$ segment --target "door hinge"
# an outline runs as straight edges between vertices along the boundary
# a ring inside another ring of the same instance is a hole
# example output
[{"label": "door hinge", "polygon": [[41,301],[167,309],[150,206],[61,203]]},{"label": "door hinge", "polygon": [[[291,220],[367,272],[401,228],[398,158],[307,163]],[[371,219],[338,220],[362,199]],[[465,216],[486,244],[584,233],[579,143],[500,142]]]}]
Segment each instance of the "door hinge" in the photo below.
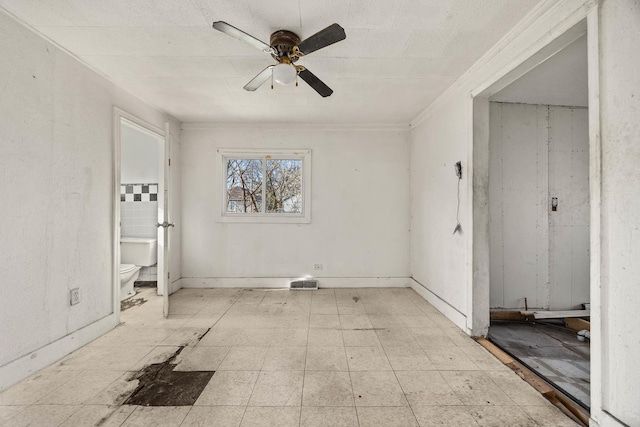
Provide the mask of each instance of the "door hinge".
[{"label": "door hinge", "polygon": [[167,278],[170,279],[170,272],[167,273]]},{"label": "door hinge", "polygon": [[171,166],[171,159],[168,159],[168,165]]}]

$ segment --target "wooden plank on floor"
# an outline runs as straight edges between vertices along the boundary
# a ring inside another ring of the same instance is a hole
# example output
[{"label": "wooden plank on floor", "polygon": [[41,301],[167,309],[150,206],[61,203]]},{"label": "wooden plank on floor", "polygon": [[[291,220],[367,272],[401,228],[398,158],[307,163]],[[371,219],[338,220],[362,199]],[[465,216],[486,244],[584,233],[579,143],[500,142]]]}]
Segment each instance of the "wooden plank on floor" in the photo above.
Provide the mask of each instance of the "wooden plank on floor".
[{"label": "wooden plank on floor", "polygon": [[535,311],[534,314],[535,319],[573,318],[580,317],[590,317],[590,310],[568,310],[566,311]]},{"label": "wooden plank on floor", "polygon": [[590,322],[580,318],[566,318],[565,321],[566,326],[570,329],[575,330],[573,331],[589,330],[590,332]]},{"label": "wooden plank on floor", "polygon": [[570,399],[565,396],[561,393],[556,393],[556,397],[562,404],[568,410],[578,419],[586,426],[589,426],[589,422],[590,418],[589,414],[585,412],[583,408],[580,407]]},{"label": "wooden plank on floor", "polygon": [[490,314],[490,320],[516,321],[530,321],[534,320],[532,312],[510,311],[491,311]]},{"label": "wooden plank on floor", "polygon": [[488,340],[484,338],[477,338],[476,341],[480,344],[499,360],[504,364],[507,365],[511,363],[515,360]]},{"label": "wooden plank on floor", "polygon": [[553,393],[554,389],[522,365],[521,365],[514,359],[490,341],[483,338],[478,338],[477,341],[503,363],[512,369],[520,377],[534,387],[537,391],[546,396]]},{"label": "wooden plank on floor", "polygon": [[568,398],[554,388],[532,371],[509,355],[490,341],[484,338],[476,338],[476,341],[523,379],[566,415],[575,421],[587,426],[589,425],[589,414]]}]

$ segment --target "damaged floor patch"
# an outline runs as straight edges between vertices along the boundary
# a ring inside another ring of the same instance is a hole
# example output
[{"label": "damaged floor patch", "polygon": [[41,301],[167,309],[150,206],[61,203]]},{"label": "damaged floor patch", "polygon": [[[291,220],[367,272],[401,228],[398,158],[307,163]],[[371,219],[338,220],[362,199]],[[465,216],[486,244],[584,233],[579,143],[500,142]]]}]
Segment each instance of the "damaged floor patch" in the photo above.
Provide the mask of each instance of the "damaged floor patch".
[{"label": "damaged floor patch", "polygon": [[124,311],[130,308],[134,307],[139,306],[145,303],[147,300],[143,298],[131,298],[121,301],[121,311]]},{"label": "damaged floor patch", "polygon": [[126,405],[151,406],[192,406],[196,401],[215,372],[211,371],[174,371],[176,364],[172,363],[185,347],[181,347],[173,356],[163,363],[149,365],[139,372],[136,378],[140,383],[131,396],[123,403]]}]

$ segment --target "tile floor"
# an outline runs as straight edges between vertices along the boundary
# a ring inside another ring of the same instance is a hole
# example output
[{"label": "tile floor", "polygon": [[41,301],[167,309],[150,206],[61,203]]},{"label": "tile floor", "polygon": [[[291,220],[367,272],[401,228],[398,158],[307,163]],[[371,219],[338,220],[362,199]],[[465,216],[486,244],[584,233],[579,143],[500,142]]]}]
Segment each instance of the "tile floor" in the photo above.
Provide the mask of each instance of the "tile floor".
[{"label": "tile floor", "polygon": [[[182,289],[171,297],[171,316],[162,319],[162,299],[147,289],[138,294],[148,302],[123,312],[121,326],[26,380],[0,394],[0,426],[99,426],[363,426],[572,426],[576,425],[413,291],[411,289],[323,289],[315,291],[212,289]],[[185,345],[175,361],[177,370],[216,370],[193,406],[167,407],[142,407],[122,404],[137,386],[134,373],[150,363],[164,362]]]}]

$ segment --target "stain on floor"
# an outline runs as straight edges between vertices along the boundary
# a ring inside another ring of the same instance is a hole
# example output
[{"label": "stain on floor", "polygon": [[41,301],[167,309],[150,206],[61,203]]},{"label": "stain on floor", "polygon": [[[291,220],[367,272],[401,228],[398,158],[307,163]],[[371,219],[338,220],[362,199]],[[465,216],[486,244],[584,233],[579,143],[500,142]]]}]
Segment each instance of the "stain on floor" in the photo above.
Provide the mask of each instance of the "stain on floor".
[{"label": "stain on floor", "polygon": [[172,371],[176,366],[173,362],[185,347],[180,347],[173,356],[163,363],[149,365],[142,369],[135,378],[139,381],[138,387],[124,403],[126,405],[151,406],[193,406],[215,372],[211,371]]}]

